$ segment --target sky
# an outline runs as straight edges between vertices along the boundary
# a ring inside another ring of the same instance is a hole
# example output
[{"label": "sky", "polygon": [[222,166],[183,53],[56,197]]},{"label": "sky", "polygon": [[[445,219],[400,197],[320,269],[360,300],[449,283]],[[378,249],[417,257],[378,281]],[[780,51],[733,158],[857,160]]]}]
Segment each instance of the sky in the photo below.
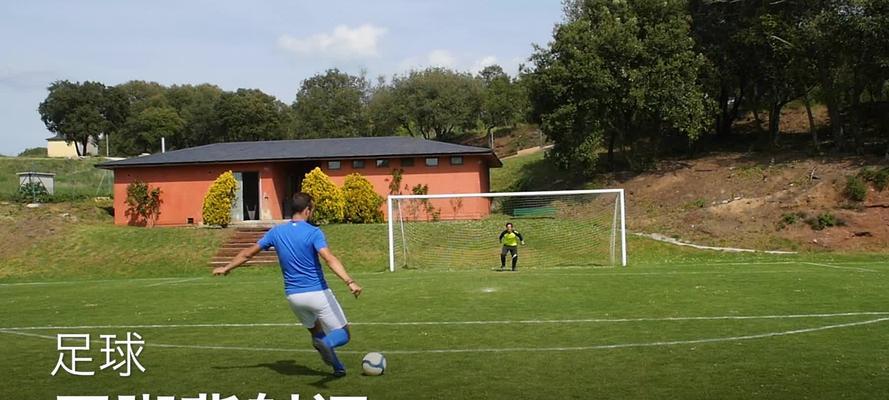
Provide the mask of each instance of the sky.
[{"label": "sky", "polygon": [[370,80],[432,65],[473,72],[496,62],[512,75],[533,51],[533,44],[546,45],[550,40],[553,27],[561,18],[560,0],[466,0],[299,1],[263,0],[247,1],[162,0],[142,1],[24,1],[0,0],[0,155],[15,155],[27,148],[46,145],[45,138],[52,136],[40,119],[36,107],[47,97],[46,87],[55,80],[98,81],[110,86],[132,80],[155,81],[166,85],[212,83],[226,90],[256,87],[290,105],[302,80],[333,67],[356,75],[364,70]]}]

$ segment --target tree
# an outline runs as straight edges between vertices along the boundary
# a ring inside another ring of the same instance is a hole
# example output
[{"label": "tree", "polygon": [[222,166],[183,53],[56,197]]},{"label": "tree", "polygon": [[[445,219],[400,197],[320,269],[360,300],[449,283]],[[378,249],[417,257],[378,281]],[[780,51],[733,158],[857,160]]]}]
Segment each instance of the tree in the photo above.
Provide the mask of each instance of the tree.
[{"label": "tree", "polygon": [[607,150],[609,163],[613,166],[615,149],[621,145],[640,154],[624,153],[631,166],[645,153],[657,151],[663,139],[673,134],[680,134],[693,140],[703,131],[710,105],[705,96],[699,78],[705,59],[694,50],[685,2],[678,0],[642,0],[630,1],[588,0],[577,2],[565,22],[556,27],[553,40],[547,48],[537,48],[531,59],[533,66],[526,76],[535,118],[541,122],[541,129],[555,144],[553,155],[562,167],[591,173],[599,149],[604,146]]},{"label": "tree", "polygon": [[478,81],[468,74],[456,72],[441,68],[431,68],[421,71],[412,71],[406,76],[397,76],[393,78],[393,96],[398,119],[402,127],[412,136],[419,135],[426,139],[452,140],[457,132],[476,127],[481,105],[481,89]]},{"label": "tree", "polygon": [[366,109],[369,124],[368,133],[371,136],[390,136],[400,134],[406,131],[404,127],[409,125],[409,121],[407,117],[407,111],[402,109],[405,104],[397,99],[394,88],[388,85],[381,79],[378,85],[374,88]]},{"label": "tree", "polygon": [[86,81],[82,83],[64,80],[54,82],[48,87],[49,95],[38,107],[41,118],[48,130],[61,136],[67,141],[76,143],[78,155],[84,155],[90,141],[98,141],[100,136],[114,131],[120,126],[125,118],[127,110],[125,101],[119,92],[98,82]]},{"label": "tree", "polygon": [[170,133],[156,135],[157,132],[145,133],[146,118],[157,119],[153,112],[143,115],[147,109],[167,108],[166,89],[163,85],[153,82],[134,80],[117,85],[115,88],[124,100],[127,108],[127,118],[117,129],[113,138],[108,145],[115,155],[136,155],[146,152],[151,153],[160,149],[160,136],[170,137]]},{"label": "tree", "polygon": [[182,136],[185,122],[172,107],[167,106],[157,107],[152,106],[144,109],[140,112],[129,117],[125,126],[125,131],[129,133],[118,141],[128,144],[129,154],[150,153],[157,152],[161,146],[161,138],[165,138],[168,149],[177,149],[176,142],[183,143]]},{"label": "tree", "polygon": [[224,92],[215,108],[217,119],[219,134],[216,141],[253,141],[283,139],[286,135],[289,116],[286,105],[257,89],[239,89],[235,92]]},{"label": "tree", "polygon": [[843,148],[850,130],[857,147],[861,148],[860,123],[854,110],[858,110],[863,101],[886,101],[885,87],[889,73],[889,3],[884,0],[820,0],[811,2],[809,15],[800,25],[809,46],[808,56],[815,68],[815,74],[830,116],[833,139],[838,149]]},{"label": "tree", "polygon": [[191,147],[215,142],[219,136],[216,108],[223,94],[223,90],[214,85],[205,84],[195,86],[189,85],[174,85],[167,90],[167,98],[169,103],[177,112],[184,122],[181,140],[175,144],[177,148]]},{"label": "tree", "polygon": [[319,74],[303,81],[292,106],[293,109],[296,135],[303,138],[326,137],[355,137],[368,135],[368,122],[365,110],[369,88],[367,80],[362,76],[353,76],[335,69],[329,69],[323,74]]},{"label": "tree", "polygon": [[526,97],[520,86],[512,81],[499,65],[492,65],[485,68],[477,74],[482,86],[482,97],[480,119],[485,128],[493,148],[493,129],[499,126],[514,125],[521,117]]}]

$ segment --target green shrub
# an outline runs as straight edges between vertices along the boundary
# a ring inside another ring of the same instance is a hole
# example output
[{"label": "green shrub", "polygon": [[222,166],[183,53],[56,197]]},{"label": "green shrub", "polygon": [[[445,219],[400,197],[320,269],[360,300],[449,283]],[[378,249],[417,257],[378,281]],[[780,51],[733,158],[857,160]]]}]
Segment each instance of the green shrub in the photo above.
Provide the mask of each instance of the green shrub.
[{"label": "green shrub", "polygon": [[703,208],[706,206],[706,202],[707,201],[702,198],[698,198],[690,202],[685,205],[685,208],[690,209],[699,208]]},{"label": "green shrub", "polygon": [[859,176],[849,176],[847,179],[846,186],[844,191],[844,195],[849,199],[853,201],[860,202],[865,201],[867,194],[867,185],[864,179]]},{"label": "green shrub", "polygon": [[147,183],[140,181],[130,183],[127,187],[127,194],[126,203],[128,207],[124,214],[130,219],[130,225],[146,226],[153,226],[159,216],[162,202],[160,198],[161,194],[160,188],[151,189]]},{"label": "green shrub", "polygon": [[[436,221],[440,220],[441,210],[434,207],[429,199],[412,199],[407,202],[408,213],[412,220],[418,220],[421,215],[425,216],[427,220]],[[427,195],[429,190],[427,184],[418,184],[411,188],[412,195]]]},{"label": "green shrub", "polygon": [[18,154],[18,157],[38,157],[43,158],[48,156],[47,147],[35,147],[33,148],[29,148],[25,150]]},{"label": "green shrub", "polygon": [[342,191],[345,200],[344,215],[345,221],[353,223],[378,223],[383,221],[383,214],[381,208],[384,200],[380,195],[376,193],[371,182],[358,173],[353,173],[346,177]]},{"label": "green shrub", "polygon": [[202,214],[203,224],[225,227],[231,223],[231,210],[234,202],[238,184],[231,171],[226,171],[219,176],[210,187],[208,192],[203,201]]},{"label": "green shrub", "polygon": [[52,199],[47,190],[44,186],[41,181],[28,182],[20,186],[15,196],[15,201],[23,203],[49,203]]},{"label": "green shrub", "polygon": [[315,209],[313,215],[313,221],[317,224],[324,224],[341,222],[344,217],[345,200],[342,192],[321,169],[317,167],[306,174],[302,184],[301,191],[311,195],[314,200]]},{"label": "green shrub", "polygon": [[779,230],[785,228],[786,226],[793,225],[802,220],[806,219],[806,214],[803,212],[797,212],[793,213],[783,213],[780,220],[777,225]]},{"label": "green shrub", "polygon": [[810,225],[813,230],[822,230],[828,227],[839,226],[845,225],[844,221],[830,213],[825,212],[825,213],[820,214],[816,217],[808,219],[806,222]]},{"label": "green shrub", "polygon": [[889,167],[885,167],[878,170],[866,168],[859,172],[858,176],[865,181],[872,183],[876,190],[882,191],[889,187]]}]

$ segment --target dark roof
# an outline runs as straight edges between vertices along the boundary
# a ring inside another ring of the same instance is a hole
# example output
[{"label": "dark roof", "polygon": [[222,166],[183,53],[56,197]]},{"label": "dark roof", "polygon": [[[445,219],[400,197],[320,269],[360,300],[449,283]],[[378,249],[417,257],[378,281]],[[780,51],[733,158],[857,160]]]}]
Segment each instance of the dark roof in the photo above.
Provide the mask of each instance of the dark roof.
[{"label": "dark roof", "polygon": [[170,165],[253,162],[260,161],[281,161],[320,160],[386,157],[408,157],[454,155],[476,155],[487,156],[490,167],[499,167],[503,165],[491,149],[447,143],[402,136],[395,137],[373,137],[267,141],[218,143],[97,164],[98,168],[140,167]]},{"label": "dark roof", "polygon": [[48,141],[66,141],[66,139],[60,135],[58,135],[51,137],[45,139]]}]

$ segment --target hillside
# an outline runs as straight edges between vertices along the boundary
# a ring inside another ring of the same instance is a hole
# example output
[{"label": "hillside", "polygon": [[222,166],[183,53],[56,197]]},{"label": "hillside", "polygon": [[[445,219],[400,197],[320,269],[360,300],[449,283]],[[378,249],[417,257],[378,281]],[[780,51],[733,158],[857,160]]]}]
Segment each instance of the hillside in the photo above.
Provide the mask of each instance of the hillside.
[{"label": "hillside", "polygon": [[[790,107],[783,113],[781,123],[783,150],[774,154],[767,151],[744,151],[755,147],[756,142],[744,139],[755,135],[739,135],[737,148],[717,151],[694,157],[678,157],[661,161],[651,170],[641,173],[622,172],[601,174],[591,180],[578,180],[557,169],[540,153],[504,159],[504,167],[492,171],[492,191],[543,190],[621,187],[627,190],[628,229],[635,232],[657,233],[701,244],[776,250],[857,250],[882,251],[889,247],[889,190],[880,192],[869,186],[866,202],[853,204],[843,196],[847,177],[858,174],[864,167],[881,168],[887,166],[887,161],[879,157],[813,155],[806,147],[808,140],[808,123],[804,109]],[[833,216],[841,225],[815,231],[807,222]],[[755,132],[757,128],[751,115],[739,122],[738,131]],[[821,130],[828,121],[824,107],[815,107],[816,126]]]},{"label": "hillside", "polygon": [[113,183],[113,177],[110,171],[95,168],[95,164],[105,160],[101,158],[73,159],[14,157],[1,157],[0,162],[0,200],[9,200],[18,190],[18,179],[15,173],[30,171],[55,173],[55,194],[58,200],[63,200],[89,198],[97,196],[110,196]]}]

